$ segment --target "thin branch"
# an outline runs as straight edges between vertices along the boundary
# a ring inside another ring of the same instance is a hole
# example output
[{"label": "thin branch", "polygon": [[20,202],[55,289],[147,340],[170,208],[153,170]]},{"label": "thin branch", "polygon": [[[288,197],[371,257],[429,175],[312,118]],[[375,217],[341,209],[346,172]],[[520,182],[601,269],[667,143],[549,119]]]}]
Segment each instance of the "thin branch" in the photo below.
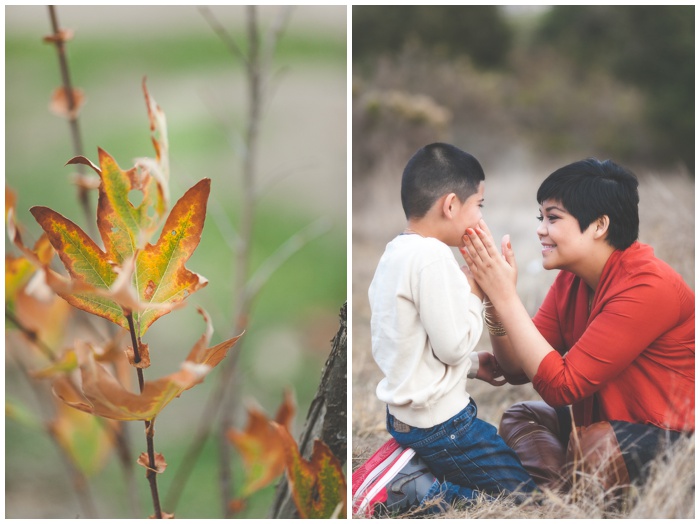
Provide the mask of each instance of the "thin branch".
[{"label": "thin branch", "polygon": [[[259,269],[250,283],[249,275],[255,204],[258,196],[256,184],[259,132],[264,99],[264,65],[270,63],[280,37],[292,11],[286,7],[271,29],[265,49],[261,49],[256,6],[247,6],[247,28],[248,42],[247,57],[207,9],[200,9],[212,27],[233,53],[241,58],[246,67],[249,106],[244,140],[242,178],[242,201],[240,222],[238,228],[235,255],[233,295],[237,301],[233,317],[234,332],[238,333],[245,327],[253,299],[269,276],[281,265],[279,260],[271,260]],[[238,395],[230,394],[228,390],[232,385],[242,345],[239,341],[236,353],[232,354],[223,362],[216,388],[210,393],[194,440],[188,449],[169,491],[167,499],[169,506],[174,509],[195,462],[202,450],[221,407],[224,407],[219,427],[218,438],[220,454],[220,489],[224,516],[230,516],[228,500],[232,491],[230,468],[230,445],[225,435],[230,425]],[[300,236],[295,236],[282,246],[276,255],[282,259],[288,258],[304,244]],[[308,227],[301,236],[313,237],[321,234],[322,222]]]},{"label": "thin branch", "polygon": [[245,64],[247,64],[247,60],[244,53],[228,32],[213,14],[208,7],[200,6],[199,10],[214,31],[221,39],[225,45],[237,59],[239,59]]},{"label": "thin branch", "polygon": [[[233,322],[238,332],[247,317],[247,306],[244,293],[249,271],[253,229],[256,190],[255,184],[261,108],[263,104],[261,88],[262,78],[260,55],[260,41],[257,10],[256,6],[247,6],[247,32],[249,44],[247,70],[249,104],[248,111],[248,121],[245,139],[246,146],[243,161],[243,193],[244,197],[241,214],[240,231],[242,241],[236,259],[233,296],[237,297],[240,304]],[[227,383],[231,381],[234,375],[236,360],[229,359],[225,364],[219,379],[224,382],[223,411],[219,427],[218,438],[220,456],[220,488],[223,512],[226,518],[232,515],[228,500],[232,491],[231,481],[230,446],[225,435],[232,424],[233,409],[236,395],[226,396]]]},{"label": "thin branch", "polygon": [[[68,104],[68,118],[70,127],[73,146],[73,152],[75,156],[83,155],[83,147],[76,108],[76,103],[65,51],[65,43],[62,36],[55,7],[54,5],[48,6],[51,23],[54,34],[53,42],[57,50],[62,81]],[[92,236],[96,233],[95,228],[90,219],[92,215],[90,207],[88,191],[84,186],[78,184],[78,198],[84,214],[89,232]],[[83,165],[78,164],[76,168],[81,175],[86,171]]]},{"label": "thin branch", "polygon": [[[154,430],[155,416],[153,419],[144,421],[147,445],[147,453],[149,466],[146,475],[149,482],[153,505],[155,513],[155,518],[159,519],[163,518],[159,496],[157,482],[157,474],[155,460],[154,443],[153,439],[154,435]],[[140,343],[140,339],[136,333],[133,320],[133,315],[130,311],[126,316],[128,323],[132,341],[134,354],[134,361],[137,365],[141,360],[139,351]],[[137,367],[137,372],[140,392],[143,393],[145,385],[142,368]]]},{"label": "thin branch", "polygon": [[[137,364],[141,362],[141,359],[139,351],[139,342],[136,333],[133,320],[133,315],[134,314],[130,313],[126,316],[129,327],[134,354],[134,362]],[[145,384],[142,367],[136,367],[137,373],[139,386],[139,390],[142,394]]]},{"label": "thin branch", "polygon": [[157,483],[157,474],[155,461],[154,440],[154,436],[155,432],[154,428],[155,418],[145,422],[147,446],[147,453],[149,461],[149,467],[147,470],[147,477],[149,482],[155,514],[155,518],[159,519],[163,518],[160,502]]}]

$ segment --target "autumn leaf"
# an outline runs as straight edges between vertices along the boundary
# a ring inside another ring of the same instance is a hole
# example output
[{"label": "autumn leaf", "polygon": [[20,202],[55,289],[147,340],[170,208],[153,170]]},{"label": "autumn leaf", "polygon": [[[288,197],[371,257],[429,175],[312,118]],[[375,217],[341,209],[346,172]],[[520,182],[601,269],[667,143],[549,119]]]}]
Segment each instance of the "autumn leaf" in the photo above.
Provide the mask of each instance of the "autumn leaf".
[{"label": "autumn leaf", "polygon": [[[154,471],[159,474],[163,473],[166,469],[167,465],[163,455],[160,453],[154,453],[155,467]],[[138,457],[137,463],[147,469],[147,473],[151,469],[148,453],[144,452]]]},{"label": "autumn leaf", "polygon": [[51,100],[49,105],[49,109],[54,115],[71,120],[77,117],[85,101],[84,91],[78,88],[74,88],[71,90],[73,99],[73,107],[71,108],[69,100],[68,93],[63,86],[56,88],[52,94]]},{"label": "autumn leaf", "polygon": [[119,264],[126,258],[130,257],[149,240],[160,224],[166,210],[166,202],[164,196],[164,190],[159,181],[146,170],[135,167],[127,171],[123,171],[108,153],[98,147],[99,168],[83,156],[73,157],[67,164],[84,164],[96,171],[100,178],[97,214],[97,225],[108,256]]},{"label": "autumn leaf", "polygon": [[[206,214],[206,205],[210,190],[210,179],[203,179],[187,191],[183,197],[176,203],[168,217],[156,244],[149,244],[137,255],[135,278],[139,296],[145,303],[158,304],[168,303],[174,304],[183,300],[196,291],[207,285],[208,281],[201,276],[186,269],[185,264],[199,244]],[[166,312],[154,306],[134,316],[137,328],[142,336],[153,322]]]},{"label": "autumn leaf", "polygon": [[[77,285],[84,284],[86,289],[97,288],[108,290],[117,278],[111,260],[79,226],[48,207],[34,206],[30,211],[47,235],[72,279]],[[78,308],[100,316],[129,329],[121,307],[112,300],[92,293],[57,293],[72,305]]]},{"label": "autumn leaf", "polygon": [[145,382],[144,389],[140,395],[126,390],[116,378],[102,365],[96,361],[95,355],[89,346],[79,341],[76,342],[76,351],[80,368],[81,382],[80,388],[76,389],[68,377],[61,377],[53,382],[53,392],[67,404],[79,410],[115,420],[151,420],[169,403],[183,392],[201,382],[210,371],[223,360],[229,350],[238,340],[239,336],[205,349],[201,348],[199,342],[194,346],[180,370],[157,380]]},{"label": "autumn leaf", "polygon": [[62,340],[65,330],[65,325],[72,309],[53,292],[47,284],[41,267],[50,263],[55,253],[46,235],[42,235],[31,250],[24,245],[20,231],[20,227],[15,218],[16,195],[6,187],[6,220],[8,235],[15,246],[22,252],[20,256],[5,255],[5,308],[12,320],[7,326],[12,328],[17,321],[27,334],[31,333],[30,337],[39,339],[49,348],[57,346]]},{"label": "autumn leaf", "polygon": [[[246,498],[256,491],[268,485],[284,472],[286,461],[284,443],[280,438],[275,427],[262,411],[252,405],[248,410],[248,421],[245,431],[231,429],[227,434],[228,438],[236,447],[240,453],[246,469],[246,478],[240,498]],[[287,391],[283,402],[279,409],[275,418],[276,423],[289,430],[295,411],[295,407],[291,392]]]},{"label": "autumn leaf", "polygon": [[147,170],[157,181],[163,192],[163,195],[166,205],[169,201],[169,149],[165,114],[153,98],[149,93],[146,84],[146,80],[144,77],[142,85],[148,112],[152,141],[156,155],[156,159],[146,158],[139,158],[135,160],[135,165],[139,168]]},{"label": "autumn leaf", "polygon": [[326,444],[319,440],[314,441],[311,459],[307,461],[301,456],[297,444],[287,429],[280,425],[276,425],[277,432],[285,447],[287,466],[287,476],[294,501],[301,518],[345,518],[346,510],[346,482],[339,460],[335,457]]},{"label": "autumn leaf", "polygon": [[78,369],[78,361],[75,351],[69,350],[53,362],[48,366],[38,370],[30,372],[30,374],[33,378],[40,379],[52,378],[69,373],[77,369]]},{"label": "autumn leaf", "polygon": [[112,255],[101,250],[84,231],[71,221],[49,208],[37,206],[30,210],[45,232],[71,277],[70,286],[61,282],[59,275],[46,268],[48,280],[59,295],[74,306],[107,319],[129,330],[125,311],[131,312],[133,302],[117,301],[118,271],[134,271],[130,275],[133,294],[139,301],[138,308],[132,312],[137,332],[141,337],[154,321],[171,310],[191,294],[207,284],[206,279],[186,269],[185,264],[199,243],[206,213],[206,204],[210,188],[210,179],[204,179],[187,191],[172,209],[156,244],[147,244],[142,251],[131,252],[133,237],[122,229],[127,226],[115,219],[98,221],[98,226],[105,238],[116,237],[108,245],[110,251],[120,246],[136,257],[134,261],[123,256],[124,267],[115,266]]},{"label": "autumn leaf", "polygon": [[25,258],[19,257],[6,256],[5,261],[5,307],[7,311],[13,313],[15,309],[14,305],[17,297],[20,291],[29,281],[35,270],[34,265]]}]

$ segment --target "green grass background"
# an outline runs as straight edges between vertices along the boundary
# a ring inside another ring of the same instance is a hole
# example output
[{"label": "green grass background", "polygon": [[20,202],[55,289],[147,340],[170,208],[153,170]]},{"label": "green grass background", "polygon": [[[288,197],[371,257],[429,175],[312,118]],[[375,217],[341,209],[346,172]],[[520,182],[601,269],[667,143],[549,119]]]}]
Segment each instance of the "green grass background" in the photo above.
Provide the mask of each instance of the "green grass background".
[{"label": "green grass background", "polygon": [[[201,305],[212,315],[215,331],[213,344],[232,335],[234,257],[217,222],[225,217],[236,227],[240,208],[240,131],[244,129],[246,109],[243,66],[226,48],[195,7],[122,8],[120,13],[98,7],[58,7],[60,26],[77,31],[67,50],[73,84],[86,92],[87,100],[80,117],[85,156],[97,163],[97,146],[109,152],[124,170],[130,168],[134,158],[154,155],[140,82],[147,75],[149,91],[167,115],[170,146],[171,177],[170,186],[173,202],[202,177],[212,177],[212,194],[201,244],[186,266],[209,279],[209,285],[190,298],[191,305],[161,318],[143,338],[151,347],[153,366],[145,372],[147,381],[175,371],[204,328],[194,306]],[[272,66],[283,73],[271,85],[261,134],[260,169],[263,182],[285,175],[259,200],[252,253],[253,269],[298,230],[322,216],[330,222],[330,231],[309,243],[278,270],[255,302],[243,348],[236,394],[245,400],[255,399],[272,417],[287,386],[293,388],[299,406],[294,429],[298,435],[337,327],[337,314],[346,297],[346,55],[345,6],[295,9]],[[39,228],[27,210],[34,205],[47,205],[84,227],[85,222],[69,177],[73,169],[63,165],[73,154],[67,122],[48,112],[50,93],[61,84],[56,49],[40,40],[51,31],[46,7],[6,7],[5,74],[5,181],[18,195],[18,219],[27,229],[27,243],[39,236]],[[78,517],[78,510],[56,451],[43,433],[6,421],[6,517]],[[162,496],[166,493],[209,391],[218,377],[215,373],[168,406],[157,421],[156,449],[164,454],[170,468],[158,478]],[[210,438],[175,514],[179,518],[213,518],[221,516],[216,445]],[[115,457],[91,482],[101,517],[126,517],[124,486]],[[212,9],[244,49],[243,7],[217,6]],[[23,400],[32,409],[29,387],[6,366],[6,396]],[[271,499],[272,488],[253,498],[243,517],[265,517]],[[142,516],[152,514],[146,479],[137,470],[137,482],[143,494]],[[141,423],[131,428],[132,446],[139,454],[145,446]],[[262,27],[268,27],[275,8],[263,8]],[[237,426],[244,427],[244,413],[237,413]],[[240,488],[241,472],[237,465],[235,481]]]}]

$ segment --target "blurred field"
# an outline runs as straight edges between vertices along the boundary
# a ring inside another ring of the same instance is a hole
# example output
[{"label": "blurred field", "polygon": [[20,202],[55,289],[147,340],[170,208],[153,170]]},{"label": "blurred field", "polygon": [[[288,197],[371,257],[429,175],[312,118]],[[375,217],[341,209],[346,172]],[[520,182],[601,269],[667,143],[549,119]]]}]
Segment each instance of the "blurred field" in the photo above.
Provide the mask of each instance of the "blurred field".
[{"label": "blurred field", "polygon": [[[203,324],[194,307],[199,304],[212,316],[215,343],[233,335],[232,318],[236,299],[231,292],[234,271],[230,230],[238,225],[241,181],[241,139],[248,105],[242,63],[231,54],[195,6],[57,6],[59,26],[76,31],[67,51],[73,85],[84,89],[87,99],[80,116],[85,155],[96,163],[98,146],[110,153],[124,170],[130,167],[135,157],[154,156],[140,81],[146,75],[150,92],[166,114],[170,143],[171,193],[175,199],[204,176],[212,178],[212,190],[202,242],[186,266],[209,279],[209,285],[191,298],[188,306],[161,318],[145,336],[153,355],[153,367],[146,372],[147,381],[174,371],[202,332]],[[295,7],[275,57],[261,132],[259,167],[261,194],[257,211],[252,263],[254,269],[291,235],[316,220],[326,220],[328,231],[301,249],[274,275],[254,304],[240,365],[242,378],[235,391],[246,402],[254,399],[271,416],[278,407],[286,386],[293,388],[298,406],[292,433],[299,433],[338,325],[338,313],[346,298],[347,107],[345,6]],[[69,178],[74,169],[63,166],[73,155],[67,121],[48,113],[49,94],[61,84],[56,50],[41,40],[52,31],[47,6],[6,6],[5,11],[5,153],[5,184],[18,192],[18,220],[27,227],[26,242],[31,244],[40,230],[27,210],[34,205],[47,205],[84,227],[85,222]],[[59,458],[45,436],[9,420],[6,425],[6,464],[5,517],[16,518],[66,518],[80,515]],[[160,480],[161,492],[165,494],[212,384],[218,377],[214,375],[169,406],[158,419],[156,445],[172,465]],[[183,495],[177,517],[213,518],[222,515],[217,485],[218,457],[213,441],[206,448]],[[100,516],[116,518],[132,515],[124,505],[124,483],[115,460],[91,481]],[[245,9],[241,6],[212,6],[211,11],[245,49]],[[10,361],[6,359],[5,392],[36,410],[30,390]],[[253,500],[242,516],[265,516],[272,493],[272,487]],[[267,31],[279,8],[261,8],[262,31]],[[133,424],[133,450],[144,448],[143,425]],[[143,517],[151,507],[146,481],[139,472],[137,481],[143,491]],[[240,428],[245,424],[243,405],[235,420]],[[234,482],[240,486],[242,472],[237,467]]]}]

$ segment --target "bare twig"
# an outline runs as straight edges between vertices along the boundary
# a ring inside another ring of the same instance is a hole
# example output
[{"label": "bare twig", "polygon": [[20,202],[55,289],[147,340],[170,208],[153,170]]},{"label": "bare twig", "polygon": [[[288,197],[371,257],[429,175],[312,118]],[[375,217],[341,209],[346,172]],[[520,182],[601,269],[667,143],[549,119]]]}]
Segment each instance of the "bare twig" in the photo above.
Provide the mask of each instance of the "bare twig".
[{"label": "bare twig", "polygon": [[[271,63],[279,40],[287,24],[291,10],[288,6],[284,8],[265,39],[265,48],[262,49],[258,23],[257,8],[250,5],[247,9],[247,27],[248,45],[247,56],[207,9],[201,9],[208,22],[234,55],[240,58],[246,66],[249,104],[243,151],[243,170],[241,218],[235,243],[235,268],[233,294],[237,301],[233,317],[234,332],[238,333],[245,328],[252,303],[261,286],[280,265],[280,261],[270,261],[257,273],[251,287],[249,280],[255,206],[258,195],[256,184],[259,131],[264,100],[265,67]],[[240,341],[237,346],[238,351],[226,359],[219,374],[219,381],[210,394],[195,437],[178,470],[167,498],[170,507],[174,509],[191,470],[208,437],[212,425],[222,405],[224,405],[218,436],[221,457],[220,488],[224,515],[230,516],[228,500],[232,491],[230,471],[230,445],[225,435],[232,422],[232,418],[239,396],[229,392],[237,367],[237,362],[242,346]],[[277,253],[289,257],[301,247],[301,240],[297,236],[284,244]],[[303,232],[306,237],[321,234],[316,231],[322,226],[318,223]]]},{"label": "bare twig", "polygon": [[[48,6],[51,20],[52,29],[54,33],[52,40],[57,50],[63,86],[67,98],[68,108],[68,117],[72,139],[74,156],[78,156],[83,155],[83,147],[76,107],[77,106],[69,71],[65,50],[65,43],[59,25],[55,5]],[[92,215],[90,208],[88,190],[83,186],[78,184],[78,199],[86,219],[86,223],[93,236],[96,232],[90,219]],[[78,173],[82,175],[85,171],[84,166],[77,164]]]}]

